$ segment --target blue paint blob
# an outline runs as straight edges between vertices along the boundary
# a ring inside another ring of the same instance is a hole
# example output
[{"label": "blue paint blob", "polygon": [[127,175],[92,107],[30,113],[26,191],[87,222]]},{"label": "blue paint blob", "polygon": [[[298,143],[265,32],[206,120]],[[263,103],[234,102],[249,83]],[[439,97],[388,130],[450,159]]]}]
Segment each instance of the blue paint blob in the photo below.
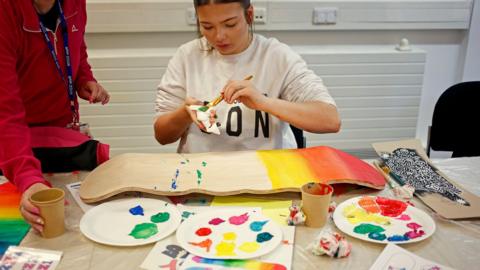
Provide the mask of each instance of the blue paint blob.
[{"label": "blue paint blob", "polygon": [[130,209],[129,208],[129,212],[133,215],[142,215],[143,217],[144,213],[144,209],[139,205],[137,206]]},{"label": "blue paint blob", "polygon": [[368,237],[371,239],[381,241],[385,240],[387,238],[386,235],[380,232],[372,232],[368,234]]},{"label": "blue paint blob", "polygon": [[177,188],[176,179],[172,179],[171,188],[175,190]]},{"label": "blue paint blob", "polygon": [[409,237],[405,235],[394,235],[387,238],[387,240],[391,242],[395,242],[408,241],[409,239]]},{"label": "blue paint blob", "polygon": [[256,221],[251,223],[250,225],[250,229],[255,232],[258,232],[262,230],[264,225],[268,222],[268,220],[266,221]]},{"label": "blue paint blob", "polygon": [[265,232],[258,234],[256,238],[256,241],[259,243],[265,242],[271,240],[273,237],[273,235],[268,232]]}]

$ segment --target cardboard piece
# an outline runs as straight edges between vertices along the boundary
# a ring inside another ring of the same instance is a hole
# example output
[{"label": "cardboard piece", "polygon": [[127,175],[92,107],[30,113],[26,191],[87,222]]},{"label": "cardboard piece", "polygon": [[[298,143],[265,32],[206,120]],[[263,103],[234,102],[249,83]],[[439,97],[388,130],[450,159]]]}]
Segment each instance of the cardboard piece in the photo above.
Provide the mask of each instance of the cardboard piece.
[{"label": "cardboard piece", "polygon": [[332,184],[339,183],[350,183],[382,190],[385,185],[385,180],[379,172],[369,164],[355,157],[334,148],[323,146],[303,149],[247,151],[185,154],[168,153],[158,154],[125,154],[117,156],[99,166],[86,177],[80,188],[80,197],[87,203],[97,202],[125,191],[137,191],[160,195],[175,196],[193,193],[200,193],[223,196],[243,193],[264,194],[292,191],[297,193],[302,185],[309,182],[319,182]]},{"label": "cardboard piece", "polygon": [[332,195],[333,189],[330,185],[319,183],[307,183],[301,187],[302,199],[302,210],[306,216],[306,220],[305,224],[309,227],[320,228],[324,226],[327,220],[328,216],[328,210]]},{"label": "cardboard piece", "polygon": [[51,238],[56,237],[62,235],[65,231],[65,227],[64,220],[65,218],[64,201],[65,192],[61,189],[57,188],[51,188],[49,189],[41,190],[31,195],[29,199],[31,203],[39,208],[40,214],[44,221],[44,228],[41,234],[43,238]]},{"label": "cardboard piece", "polygon": [[[425,193],[424,195],[420,196],[416,194],[418,198],[424,202],[428,206],[440,215],[448,219],[456,219],[475,218],[480,217],[480,198],[462,187],[439,170],[435,171],[461,191],[461,197],[471,204],[468,206],[452,201],[438,194],[432,193]],[[390,153],[399,148],[415,149],[417,152],[430,166],[435,167],[428,158],[419,140],[405,140],[401,141],[377,143],[372,144],[376,152],[380,155],[383,153]]]}]

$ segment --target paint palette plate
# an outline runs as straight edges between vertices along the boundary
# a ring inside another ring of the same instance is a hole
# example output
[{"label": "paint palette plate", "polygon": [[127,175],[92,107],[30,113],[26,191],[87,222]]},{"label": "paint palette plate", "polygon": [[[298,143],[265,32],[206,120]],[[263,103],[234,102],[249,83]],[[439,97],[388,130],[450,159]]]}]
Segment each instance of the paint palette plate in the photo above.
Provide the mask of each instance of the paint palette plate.
[{"label": "paint palette plate", "polygon": [[424,240],[432,235],[436,228],[434,221],[428,214],[404,202],[392,199],[376,196],[360,196],[348,200],[340,204],[336,209],[333,215],[334,222],[339,229],[352,237],[371,242],[381,243],[385,244],[389,243],[402,244],[416,242]]},{"label": "paint palette plate", "polygon": [[178,243],[186,250],[195,255],[206,258],[215,259],[246,259],[258,257],[267,254],[276,248],[282,242],[282,232],[279,226],[272,220],[253,210],[247,211],[240,209],[229,209],[212,211],[193,216],[182,223],[178,229],[176,234]]},{"label": "paint palette plate", "polygon": [[160,240],[166,237],[175,231],[178,227],[181,221],[181,216],[175,205],[158,199],[144,198],[129,198],[104,203],[93,208],[86,212],[80,222],[80,230],[86,237],[93,241],[103,244],[117,246],[137,246],[152,243]]}]

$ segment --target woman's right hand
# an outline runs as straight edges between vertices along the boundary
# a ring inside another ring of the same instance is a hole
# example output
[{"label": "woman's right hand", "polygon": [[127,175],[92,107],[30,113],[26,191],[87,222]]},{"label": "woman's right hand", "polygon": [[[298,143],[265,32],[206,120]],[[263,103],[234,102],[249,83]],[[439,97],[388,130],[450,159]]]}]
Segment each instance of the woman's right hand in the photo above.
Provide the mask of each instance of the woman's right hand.
[{"label": "woman's right hand", "polygon": [[204,125],[197,119],[197,116],[196,111],[191,110],[189,107],[191,105],[200,105],[198,106],[204,105],[203,102],[191,97],[187,97],[185,100],[184,107],[190,116],[190,117],[194,123],[198,126],[198,128],[204,131],[206,131],[206,129]]},{"label": "woman's right hand", "polygon": [[22,195],[20,203],[20,211],[22,215],[29,224],[33,227],[35,231],[39,232],[39,233],[43,231],[43,227],[44,221],[40,216],[39,209],[32,204],[29,200],[30,196],[38,191],[51,188],[46,185],[42,183],[36,183],[32,185],[27,189],[26,189]]}]

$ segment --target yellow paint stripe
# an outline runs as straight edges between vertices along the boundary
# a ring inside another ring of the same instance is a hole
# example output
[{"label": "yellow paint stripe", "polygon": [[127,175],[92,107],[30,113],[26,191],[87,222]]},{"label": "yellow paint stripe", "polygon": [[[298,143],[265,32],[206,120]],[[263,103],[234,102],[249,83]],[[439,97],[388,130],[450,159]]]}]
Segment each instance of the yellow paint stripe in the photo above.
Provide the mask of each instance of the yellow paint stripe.
[{"label": "yellow paint stripe", "polygon": [[257,152],[266,167],[273,189],[293,187],[300,187],[307,182],[312,182],[315,178],[313,171],[308,166],[308,162],[300,155],[290,150],[278,150],[274,151],[262,150]]},{"label": "yellow paint stripe", "polygon": [[15,208],[6,208],[0,207],[0,217],[1,219],[6,218],[20,218],[22,217],[20,213],[19,209]]}]

